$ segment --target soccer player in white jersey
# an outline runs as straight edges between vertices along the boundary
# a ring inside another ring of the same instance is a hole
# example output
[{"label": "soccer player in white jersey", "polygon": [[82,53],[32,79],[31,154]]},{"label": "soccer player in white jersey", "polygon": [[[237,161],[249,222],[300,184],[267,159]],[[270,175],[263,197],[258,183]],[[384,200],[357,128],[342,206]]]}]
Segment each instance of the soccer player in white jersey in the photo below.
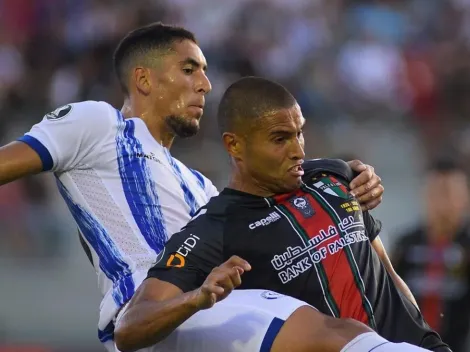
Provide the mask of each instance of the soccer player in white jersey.
[{"label": "soccer player in white jersey", "polygon": [[[198,172],[190,169],[170,155],[169,150],[175,137],[189,137],[197,133],[204,106],[204,97],[212,89],[206,74],[206,61],[192,33],[182,28],[155,23],[131,32],[121,41],[114,54],[114,66],[125,97],[124,105],[120,111],[105,102],[90,101],[68,104],[48,114],[25,135],[17,141],[0,148],[0,185],[28,175],[46,171],[53,171],[59,189],[80,230],[81,239],[96,270],[99,288],[103,296],[98,326],[100,339],[110,351],[114,351],[113,334],[115,317],[121,308],[132,296],[146,275],[169,236],[183,227],[200,207],[218,192],[211,182]],[[371,167],[356,161],[351,163],[360,174],[352,184],[364,207],[373,208],[380,203],[383,187]]]}]

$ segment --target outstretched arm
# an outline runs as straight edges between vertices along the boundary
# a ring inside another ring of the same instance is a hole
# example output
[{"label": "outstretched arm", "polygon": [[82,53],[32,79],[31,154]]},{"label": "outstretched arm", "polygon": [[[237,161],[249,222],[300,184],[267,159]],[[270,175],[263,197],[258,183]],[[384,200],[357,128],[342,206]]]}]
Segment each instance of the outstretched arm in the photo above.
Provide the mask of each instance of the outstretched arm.
[{"label": "outstretched arm", "polygon": [[237,287],[241,284],[241,275],[246,271],[251,269],[248,263],[239,257],[234,256],[218,267],[214,268],[208,276],[201,287],[185,293],[176,285],[154,278],[149,278],[140,286],[123,315],[116,321],[115,338],[116,345],[121,352],[133,351],[150,346],[164,339],[180,325],[199,310],[211,308],[215,303],[224,299]]},{"label": "outstretched arm", "polygon": [[363,212],[363,218],[367,233],[371,244],[373,248],[377,254],[383,265],[392,279],[394,283],[403,294],[419,309],[416,301],[411,291],[407,285],[396,272],[391,262],[387,253],[379,236],[382,226],[381,222],[375,219],[367,212]]},{"label": "outstretched arm", "polygon": [[378,255],[382,263],[385,267],[387,271],[392,278],[395,284],[410,301],[419,309],[417,302],[411,291],[408,286],[400,276],[396,273],[387,253],[379,236],[378,236],[371,242],[372,246]]},{"label": "outstretched arm", "polygon": [[194,290],[186,293],[176,286],[170,283],[153,278],[149,278],[143,282],[131,300],[123,315],[116,321],[115,338],[116,344],[120,351],[124,352],[137,350],[153,344],[163,339],[177,327],[199,310],[196,303],[196,296]]},{"label": "outstretched arm", "polygon": [[38,173],[43,170],[43,162],[39,154],[26,144],[21,142],[16,141],[0,148],[0,186],[26,176]]},{"label": "outstretched arm", "polygon": [[108,135],[115,136],[118,124],[115,110],[105,103],[91,102],[84,102],[80,103],[69,104],[45,115],[43,119],[32,127],[30,131],[18,140],[0,148],[0,186],[20,178],[43,171],[50,171],[57,172],[70,170],[80,164],[89,165],[96,160],[96,153],[100,150],[99,146]]}]

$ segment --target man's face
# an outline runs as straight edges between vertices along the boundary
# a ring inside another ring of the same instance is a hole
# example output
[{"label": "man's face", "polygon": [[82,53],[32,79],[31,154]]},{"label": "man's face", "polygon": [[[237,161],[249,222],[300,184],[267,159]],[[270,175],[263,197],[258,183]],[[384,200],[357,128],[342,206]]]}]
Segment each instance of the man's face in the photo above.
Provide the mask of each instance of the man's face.
[{"label": "man's face", "polygon": [[250,176],[254,184],[268,193],[283,193],[290,192],[300,187],[303,173],[301,165],[305,156],[304,151],[304,141],[302,130],[305,121],[299,107],[296,103],[292,108],[279,110],[271,115],[259,118],[254,122],[244,138],[244,145],[242,159],[244,173]]},{"label": "man's face", "polygon": [[199,129],[199,121],[202,116],[205,103],[205,96],[211,89],[211,85],[205,73],[207,66],[206,60],[199,46],[190,40],[183,40],[173,44],[173,50],[167,55],[162,58],[160,68],[151,71],[152,93],[155,100],[155,110],[160,116],[164,116],[165,122],[170,130],[176,135],[180,137],[189,137],[195,135]]},{"label": "man's face", "polygon": [[433,172],[428,175],[426,186],[426,202],[428,217],[437,221],[454,224],[462,220],[462,216],[466,211],[468,203],[468,188],[466,175],[460,171],[449,171],[447,172]]}]

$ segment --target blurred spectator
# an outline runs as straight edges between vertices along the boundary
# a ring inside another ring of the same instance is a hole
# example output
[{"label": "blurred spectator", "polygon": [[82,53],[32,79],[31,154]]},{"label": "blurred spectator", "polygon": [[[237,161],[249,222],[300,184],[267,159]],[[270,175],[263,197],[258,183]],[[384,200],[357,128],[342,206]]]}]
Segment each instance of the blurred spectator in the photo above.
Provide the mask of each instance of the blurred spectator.
[{"label": "blurred spectator", "polygon": [[343,46],[338,58],[338,72],[341,83],[351,91],[350,104],[355,105],[362,102],[362,105],[378,104],[386,108],[396,110],[402,110],[402,97],[401,84],[404,71],[404,62],[401,53],[397,47],[380,41],[377,38],[371,31],[363,34],[358,40],[350,41]]},{"label": "blurred spectator", "polygon": [[466,352],[465,344],[470,325],[470,307],[467,303],[470,299],[470,225],[468,221],[469,199],[468,178],[460,167],[450,159],[438,161],[432,165],[425,178],[424,196],[426,211],[426,215],[423,222],[414,229],[404,234],[398,242],[392,257],[396,270],[408,284],[417,300],[422,313],[429,325],[440,333],[444,341],[450,345],[454,352]]}]

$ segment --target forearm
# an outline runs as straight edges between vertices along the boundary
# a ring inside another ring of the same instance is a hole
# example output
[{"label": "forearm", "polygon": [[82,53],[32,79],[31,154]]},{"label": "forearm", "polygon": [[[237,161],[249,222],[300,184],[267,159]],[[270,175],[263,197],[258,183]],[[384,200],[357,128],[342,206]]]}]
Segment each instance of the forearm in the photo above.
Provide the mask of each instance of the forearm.
[{"label": "forearm", "polygon": [[412,293],[408,286],[397,273],[394,268],[388,256],[381,240],[378,235],[372,242],[372,246],[376,252],[385,268],[387,272],[392,279],[394,283],[401,292],[419,309],[418,305]]},{"label": "forearm", "polygon": [[414,296],[408,286],[405,282],[398,274],[394,273],[395,274],[391,275],[393,280],[395,284],[398,288],[417,308],[419,310],[418,304]]},{"label": "forearm", "polygon": [[117,323],[115,334],[115,342],[120,351],[126,352],[133,351],[150,346],[164,339],[180,325],[186,320],[199,310],[194,299],[195,292],[191,291],[174,298],[164,301],[142,301],[134,306],[130,306]]},{"label": "forearm", "polygon": [[9,158],[5,153],[0,153],[0,186],[9,183],[25,176],[29,174],[28,165],[23,165],[17,160]]},{"label": "forearm", "polygon": [[13,142],[0,148],[0,186],[25,176],[38,173],[42,171],[42,161],[36,152],[27,145],[21,142]]}]

